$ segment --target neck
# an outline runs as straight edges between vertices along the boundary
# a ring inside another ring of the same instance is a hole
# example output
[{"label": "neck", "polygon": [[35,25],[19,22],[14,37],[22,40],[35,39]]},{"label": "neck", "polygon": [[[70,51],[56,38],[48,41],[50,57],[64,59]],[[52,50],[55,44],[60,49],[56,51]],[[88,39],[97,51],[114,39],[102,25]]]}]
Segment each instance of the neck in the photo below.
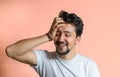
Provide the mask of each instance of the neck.
[{"label": "neck", "polygon": [[75,57],[76,53],[74,49],[72,50],[66,55],[58,55],[59,57],[65,60],[69,60]]}]

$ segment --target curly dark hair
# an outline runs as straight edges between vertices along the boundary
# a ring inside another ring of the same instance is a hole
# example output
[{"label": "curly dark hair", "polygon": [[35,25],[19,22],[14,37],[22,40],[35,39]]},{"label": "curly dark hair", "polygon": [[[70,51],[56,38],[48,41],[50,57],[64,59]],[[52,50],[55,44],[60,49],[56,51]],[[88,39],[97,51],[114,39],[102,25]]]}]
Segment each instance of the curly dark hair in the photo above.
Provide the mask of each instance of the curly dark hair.
[{"label": "curly dark hair", "polygon": [[76,33],[76,37],[81,36],[81,35],[83,31],[83,27],[84,25],[82,19],[75,14],[73,13],[69,13],[63,10],[59,12],[59,17],[64,18],[62,19],[66,22],[74,25],[76,30],[75,29]]}]

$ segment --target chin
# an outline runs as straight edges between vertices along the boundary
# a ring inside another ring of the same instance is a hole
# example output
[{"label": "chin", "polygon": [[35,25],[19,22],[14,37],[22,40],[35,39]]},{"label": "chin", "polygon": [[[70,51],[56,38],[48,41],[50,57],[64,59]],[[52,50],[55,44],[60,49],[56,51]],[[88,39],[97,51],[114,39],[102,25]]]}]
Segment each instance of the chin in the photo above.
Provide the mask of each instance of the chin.
[{"label": "chin", "polygon": [[60,55],[66,55],[71,51],[67,50],[62,51],[60,50],[56,50],[57,54]]}]

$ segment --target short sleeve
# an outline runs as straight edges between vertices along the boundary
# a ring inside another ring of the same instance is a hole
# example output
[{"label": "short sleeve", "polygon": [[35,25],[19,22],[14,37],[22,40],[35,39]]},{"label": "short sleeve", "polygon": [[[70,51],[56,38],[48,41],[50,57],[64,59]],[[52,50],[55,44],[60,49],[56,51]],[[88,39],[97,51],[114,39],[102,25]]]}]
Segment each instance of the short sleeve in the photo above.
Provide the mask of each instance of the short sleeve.
[{"label": "short sleeve", "polygon": [[32,67],[36,70],[37,74],[38,72],[39,74],[42,69],[43,64],[43,60],[45,56],[43,55],[45,55],[45,51],[43,50],[41,50],[33,49],[33,51],[35,54],[37,58],[37,65],[33,66]]},{"label": "short sleeve", "polygon": [[100,73],[97,65],[93,60],[89,59],[87,63],[87,75],[86,73],[87,77],[100,77]]}]

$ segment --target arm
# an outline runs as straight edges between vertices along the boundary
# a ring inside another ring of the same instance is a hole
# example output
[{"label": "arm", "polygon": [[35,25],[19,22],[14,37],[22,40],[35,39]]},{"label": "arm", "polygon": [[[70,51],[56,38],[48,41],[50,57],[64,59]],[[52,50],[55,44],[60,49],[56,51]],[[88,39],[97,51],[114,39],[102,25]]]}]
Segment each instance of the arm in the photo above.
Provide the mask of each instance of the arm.
[{"label": "arm", "polygon": [[14,44],[11,45],[6,48],[6,54],[10,57],[17,60],[25,63],[36,64],[36,59],[35,55],[32,51],[33,48],[39,45],[48,41],[50,40],[48,39],[47,35],[41,35],[43,36],[33,37],[35,38],[24,39],[19,41]]},{"label": "arm", "polygon": [[32,50],[34,48],[40,45],[49,41],[49,40],[53,40],[55,36],[58,26],[56,25],[60,22],[64,22],[61,20],[59,19],[61,18],[55,18],[51,27],[48,33],[44,35],[36,37],[25,39],[19,41],[11,45],[6,48],[6,54],[10,57],[18,61],[29,64],[34,65],[38,64],[37,63],[36,56]]}]

